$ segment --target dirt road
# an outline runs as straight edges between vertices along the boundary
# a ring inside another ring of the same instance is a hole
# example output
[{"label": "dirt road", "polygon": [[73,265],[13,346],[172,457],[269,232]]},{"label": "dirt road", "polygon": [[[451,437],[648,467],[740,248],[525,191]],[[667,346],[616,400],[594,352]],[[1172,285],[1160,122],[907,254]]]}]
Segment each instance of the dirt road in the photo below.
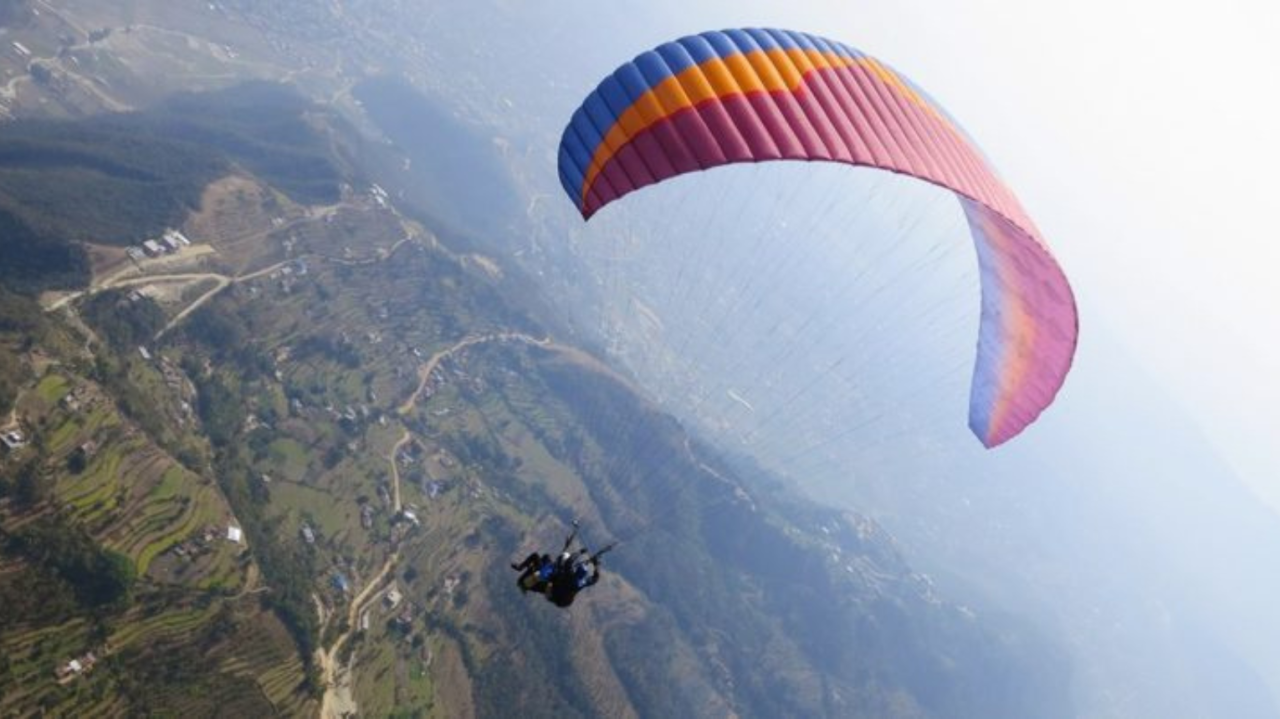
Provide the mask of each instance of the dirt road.
[{"label": "dirt road", "polygon": [[416,404],[427,385],[432,374],[442,360],[460,351],[475,345],[492,342],[518,342],[545,347],[553,345],[550,338],[538,339],[521,333],[505,332],[468,337],[449,347],[434,354],[419,369],[419,382],[416,389],[404,403],[397,409],[397,413],[402,417],[407,415],[415,409]]},{"label": "dirt road", "polygon": [[[339,666],[338,658],[343,647],[357,629],[360,615],[366,609],[394,568],[400,554],[397,548],[388,557],[379,571],[350,603],[347,613],[347,628],[328,649],[318,649],[316,656],[326,687],[321,706],[320,719],[334,719],[357,712],[357,706],[351,692],[351,665]],[[548,347],[552,344],[549,338],[538,339],[521,333],[505,332],[467,337],[432,355],[419,369],[419,383],[415,391],[397,410],[401,418],[412,412],[432,373],[445,358],[476,345],[491,342],[518,342]],[[414,434],[405,426],[402,435],[392,448],[387,458],[391,465],[394,509],[398,515],[402,509],[401,492],[397,458],[402,447],[412,440]]]}]

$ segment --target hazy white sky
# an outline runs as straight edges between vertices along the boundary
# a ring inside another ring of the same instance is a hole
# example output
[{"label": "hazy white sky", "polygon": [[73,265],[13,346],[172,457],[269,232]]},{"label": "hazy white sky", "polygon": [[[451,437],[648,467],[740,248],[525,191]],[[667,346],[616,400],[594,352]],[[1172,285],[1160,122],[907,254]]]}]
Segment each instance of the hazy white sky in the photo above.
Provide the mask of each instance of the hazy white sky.
[{"label": "hazy white sky", "polygon": [[[882,0],[797,2],[745,2],[686,20],[690,27],[668,29],[677,34],[713,26],[774,25],[826,34],[877,55],[917,81],[947,107],[977,139],[1036,218],[1075,285],[1082,308],[1082,352],[1089,352],[1089,326],[1104,324],[1121,337],[1172,397],[1196,417],[1207,435],[1257,494],[1280,511],[1280,236],[1275,214],[1280,198],[1280,3],[1264,0],[1206,3],[1160,0],[947,0]],[[1069,381],[1060,401],[1070,400]],[[1114,391],[1124,393],[1122,377]]]}]

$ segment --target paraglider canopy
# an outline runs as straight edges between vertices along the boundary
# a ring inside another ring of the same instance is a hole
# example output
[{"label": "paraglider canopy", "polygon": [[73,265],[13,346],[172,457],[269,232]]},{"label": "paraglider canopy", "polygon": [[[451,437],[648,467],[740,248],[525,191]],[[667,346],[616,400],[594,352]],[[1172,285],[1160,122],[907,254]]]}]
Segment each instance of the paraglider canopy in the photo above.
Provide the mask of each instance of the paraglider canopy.
[{"label": "paraglider canopy", "polygon": [[915,177],[953,191],[960,199],[977,249],[982,291],[980,330],[970,395],[969,426],[985,446],[994,447],[1017,435],[1051,403],[1070,368],[1077,340],[1077,313],[1070,286],[1033,222],[967,135],[937,104],[907,79],[875,59],[845,45],[803,33],[767,28],[703,33],[668,43],[635,58],[604,79],[574,114],[563,135],[559,151],[559,171],[562,185],[585,219],[630,192],[677,175],[727,164],[776,160],[823,160],[882,169]]}]

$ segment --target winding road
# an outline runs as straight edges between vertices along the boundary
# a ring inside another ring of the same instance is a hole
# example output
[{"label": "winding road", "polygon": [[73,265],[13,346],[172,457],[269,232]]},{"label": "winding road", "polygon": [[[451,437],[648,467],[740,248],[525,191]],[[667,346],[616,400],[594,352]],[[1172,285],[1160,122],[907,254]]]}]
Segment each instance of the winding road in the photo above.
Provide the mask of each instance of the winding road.
[{"label": "winding road", "polygon": [[[356,712],[357,707],[351,693],[350,664],[340,667],[338,657],[342,648],[357,629],[359,616],[367,609],[399,559],[399,548],[395,547],[379,571],[350,603],[347,613],[347,629],[335,639],[328,649],[318,649],[316,655],[326,687],[322,701],[320,715],[322,719],[336,719]],[[419,382],[414,391],[397,410],[402,422],[414,409],[432,374],[442,360],[476,345],[494,342],[517,342],[544,347],[555,346],[549,337],[539,339],[525,334],[513,332],[502,332],[467,337],[435,353],[418,368]],[[402,426],[402,434],[386,456],[391,466],[393,507],[397,515],[402,509],[401,486],[397,457],[401,448],[414,438],[407,426]]]},{"label": "winding road", "polygon": [[455,353],[475,345],[492,342],[520,342],[545,347],[554,345],[549,337],[538,339],[521,333],[506,332],[467,337],[446,349],[437,352],[418,369],[419,381],[416,389],[406,401],[396,410],[401,417],[406,416],[415,409],[417,402],[430,380],[432,374],[440,362]]}]

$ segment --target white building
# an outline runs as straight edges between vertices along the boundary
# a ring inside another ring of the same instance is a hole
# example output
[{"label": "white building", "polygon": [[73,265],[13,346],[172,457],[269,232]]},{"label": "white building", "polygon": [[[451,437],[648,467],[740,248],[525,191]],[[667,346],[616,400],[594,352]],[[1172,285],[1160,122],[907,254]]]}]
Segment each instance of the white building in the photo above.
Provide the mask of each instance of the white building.
[{"label": "white building", "polygon": [[0,434],[0,441],[8,450],[16,450],[26,445],[27,441],[21,431],[17,430],[10,430]]}]

